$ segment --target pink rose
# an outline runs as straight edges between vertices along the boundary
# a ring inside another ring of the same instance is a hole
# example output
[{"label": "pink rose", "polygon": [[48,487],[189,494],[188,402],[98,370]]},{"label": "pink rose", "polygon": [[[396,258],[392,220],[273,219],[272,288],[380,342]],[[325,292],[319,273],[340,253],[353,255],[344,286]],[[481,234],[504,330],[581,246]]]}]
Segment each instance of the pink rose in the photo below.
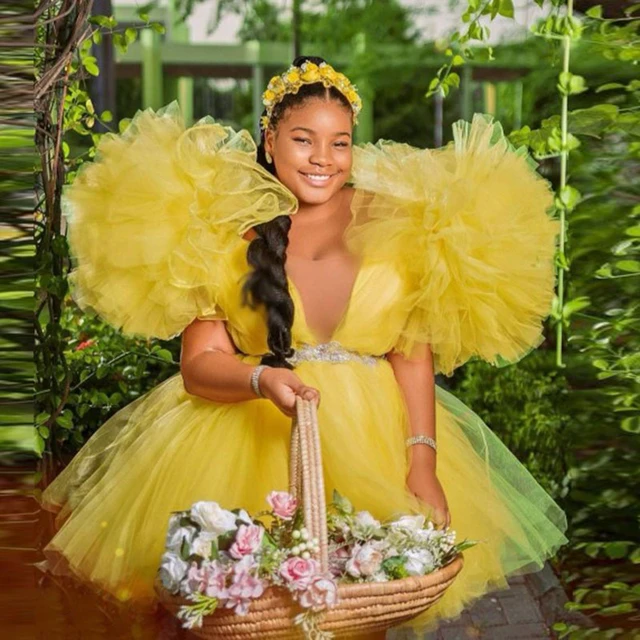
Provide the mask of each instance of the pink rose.
[{"label": "pink rose", "polygon": [[237,531],[234,542],[229,549],[230,555],[236,559],[240,559],[245,556],[252,554],[258,550],[262,541],[264,529],[257,525],[252,525],[241,524]]},{"label": "pink rose", "polygon": [[316,575],[320,570],[318,561],[312,558],[306,559],[299,557],[291,557],[283,562],[280,566],[279,573],[289,585],[296,589],[305,589],[308,585],[312,577]]},{"label": "pink rose", "polygon": [[345,572],[347,562],[351,557],[351,547],[348,545],[341,545],[335,549],[330,551],[328,559],[329,561],[329,569],[333,576],[337,577],[341,575]]},{"label": "pink rose", "polygon": [[334,606],[338,600],[338,592],[337,585],[330,575],[316,575],[311,580],[307,588],[298,595],[298,601],[301,606],[306,608],[310,608],[315,611],[321,610],[327,607]]},{"label": "pink rose", "polygon": [[212,562],[207,568],[205,574],[206,581],[205,590],[206,596],[213,597],[223,600],[227,597],[226,584],[226,579],[230,572],[230,571],[217,562]]},{"label": "pink rose", "polygon": [[225,592],[226,599],[225,608],[233,608],[236,614],[241,615],[247,615],[251,600],[260,597],[263,593],[265,589],[265,585],[263,581],[254,574],[258,566],[254,559],[250,556],[246,556],[234,566],[232,583]]},{"label": "pink rose", "polygon": [[183,595],[194,593],[203,592],[205,589],[207,582],[206,567],[199,568],[196,562],[192,562],[188,570],[185,582],[183,584]]},{"label": "pink rose", "polygon": [[267,497],[267,501],[272,508],[275,515],[280,518],[285,520],[289,520],[294,516],[297,506],[297,501],[290,493],[283,491],[272,491]]}]

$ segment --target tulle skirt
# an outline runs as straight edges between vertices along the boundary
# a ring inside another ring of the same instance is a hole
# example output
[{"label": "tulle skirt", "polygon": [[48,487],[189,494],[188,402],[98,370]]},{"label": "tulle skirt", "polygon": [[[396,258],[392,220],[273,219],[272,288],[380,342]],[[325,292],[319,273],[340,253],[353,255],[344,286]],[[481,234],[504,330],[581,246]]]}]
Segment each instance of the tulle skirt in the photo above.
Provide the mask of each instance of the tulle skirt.
[{"label": "tulle skirt", "polygon": [[[270,490],[287,490],[290,421],[266,398],[223,405],[186,393],[180,373],[176,374],[117,413],[100,428],[43,494],[44,507],[57,512],[58,531],[45,550],[49,572],[75,576],[108,597],[144,607],[154,602],[153,583],[163,550],[169,512],[187,509],[198,500],[215,500],[226,508],[242,507],[254,513],[267,507],[265,497]],[[446,390],[436,386],[437,402],[438,476],[446,494],[457,540],[474,539],[479,543],[465,552],[465,566],[436,606],[404,625],[425,630],[436,626],[440,619],[456,617],[469,603],[490,590],[506,588],[508,575],[536,571],[565,542],[566,515],[478,416]],[[404,440],[410,433],[401,392],[388,361],[381,359],[377,367],[355,361],[343,363],[303,362],[295,370],[304,382],[321,390],[319,417],[326,495],[330,502],[334,487],[360,510],[367,510],[380,520],[404,513],[430,513],[430,508],[406,488],[409,460]],[[240,356],[245,362],[258,362],[255,356]]]}]

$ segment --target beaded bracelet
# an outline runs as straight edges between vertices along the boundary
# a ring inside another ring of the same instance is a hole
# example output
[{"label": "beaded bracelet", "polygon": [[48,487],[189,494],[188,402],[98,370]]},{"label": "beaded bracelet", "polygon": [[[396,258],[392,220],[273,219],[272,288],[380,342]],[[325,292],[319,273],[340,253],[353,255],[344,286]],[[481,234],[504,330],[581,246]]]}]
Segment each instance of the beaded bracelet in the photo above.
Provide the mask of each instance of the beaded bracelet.
[{"label": "beaded bracelet", "polygon": [[251,374],[250,383],[251,383],[251,387],[257,396],[263,398],[265,397],[260,388],[259,383],[259,378],[261,374],[264,369],[268,368],[268,365],[259,365],[254,368]]},{"label": "beaded bracelet", "polygon": [[426,444],[432,448],[437,452],[437,445],[435,440],[431,437],[423,435],[417,435],[406,439],[405,443],[407,447],[411,446],[415,444]]}]

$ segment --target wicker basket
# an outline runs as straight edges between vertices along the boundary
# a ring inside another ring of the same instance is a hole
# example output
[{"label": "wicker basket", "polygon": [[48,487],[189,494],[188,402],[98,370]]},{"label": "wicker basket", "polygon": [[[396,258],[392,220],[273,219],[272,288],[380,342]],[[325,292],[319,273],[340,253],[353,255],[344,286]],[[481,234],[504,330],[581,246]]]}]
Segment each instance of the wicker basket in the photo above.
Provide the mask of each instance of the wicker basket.
[{"label": "wicker basket", "polygon": [[[424,576],[413,576],[386,582],[338,584],[338,605],[326,610],[318,626],[323,630],[333,632],[337,638],[356,638],[370,632],[383,630],[416,616],[426,610],[440,598],[463,567],[463,558],[460,554],[446,566]],[[328,539],[324,485],[316,405],[312,402],[297,398],[296,406],[297,414],[293,421],[290,454],[290,493],[301,499],[306,527],[312,537],[317,537],[320,542],[320,564],[323,571],[328,569]],[[250,604],[248,614],[241,616],[228,609],[221,608],[203,619],[203,627],[190,630],[196,637],[226,640],[247,640],[251,638],[302,638],[301,630],[293,622],[294,616],[304,611],[293,599],[285,587],[272,586],[266,589],[262,596]],[[157,580],[156,591],[163,606],[175,615],[181,605],[190,604],[185,598],[170,595]]]}]

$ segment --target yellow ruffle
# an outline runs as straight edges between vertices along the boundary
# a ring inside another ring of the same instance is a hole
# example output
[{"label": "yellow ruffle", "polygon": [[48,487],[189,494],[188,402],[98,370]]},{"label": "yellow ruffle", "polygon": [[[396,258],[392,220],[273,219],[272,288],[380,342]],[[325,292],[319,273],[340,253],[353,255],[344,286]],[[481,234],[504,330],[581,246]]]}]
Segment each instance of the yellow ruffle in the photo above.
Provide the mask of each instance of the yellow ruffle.
[{"label": "yellow ruffle", "polygon": [[537,165],[524,148],[515,149],[506,138],[500,125],[484,114],[475,114],[471,123],[460,120],[453,125],[454,140],[445,147],[429,150],[387,141],[364,145],[354,149],[353,183],[357,190],[353,205],[360,221],[349,231],[348,242],[356,250],[385,259],[396,256],[407,276],[409,314],[395,348],[409,358],[425,342],[432,346],[437,371],[448,375],[474,355],[496,365],[515,362],[542,342],[542,322],[551,310],[555,283],[554,258],[559,222],[548,215],[554,198],[547,182],[535,170]]},{"label": "yellow ruffle", "polygon": [[174,102],[156,112],[150,109],[138,112],[122,135],[107,134],[99,145],[96,161],[83,166],[72,185],[65,190],[70,244],[76,266],[71,275],[71,294],[81,308],[94,310],[105,320],[126,333],[167,339],[179,334],[195,317],[215,315],[221,311],[217,303],[224,260],[229,256],[248,228],[283,214],[293,214],[297,208],[297,200],[286,188],[256,162],[256,145],[247,130],[237,132],[207,117],[186,129],[178,104]]}]

